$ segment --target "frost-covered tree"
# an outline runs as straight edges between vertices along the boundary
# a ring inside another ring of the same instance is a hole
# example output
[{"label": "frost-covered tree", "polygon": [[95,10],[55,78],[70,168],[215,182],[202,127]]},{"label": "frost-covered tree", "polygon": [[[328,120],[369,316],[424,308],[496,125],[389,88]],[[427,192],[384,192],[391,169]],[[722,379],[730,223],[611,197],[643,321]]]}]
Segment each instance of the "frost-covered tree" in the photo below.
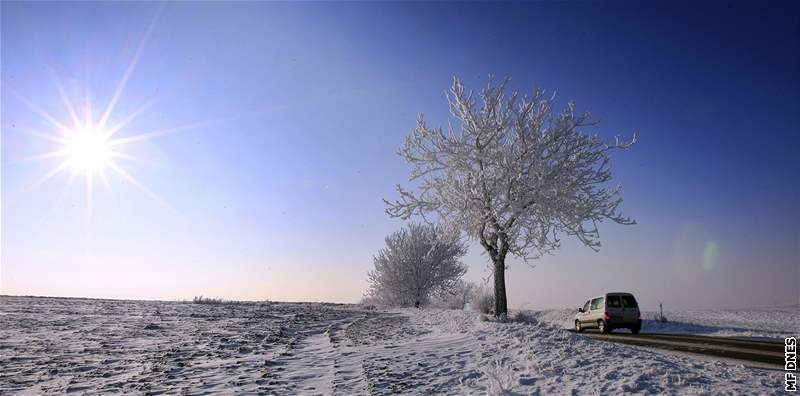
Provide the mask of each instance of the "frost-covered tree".
[{"label": "frost-covered tree", "polygon": [[413,215],[420,215],[427,221],[432,217],[454,230],[461,231],[480,243],[492,261],[495,295],[495,316],[505,317],[507,313],[505,284],[506,256],[511,254],[527,261],[558,249],[562,235],[571,236],[595,250],[600,247],[597,223],[607,219],[620,224],[636,223],[618,212],[620,186],[607,186],[612,177],[610,158],[611,150],[628,148],[636,142],[635,133],[631,142],[607,142],[585,130],[593,125],[588,114],[576,112],[574,103],[568,103],[563,111],[554,111],[555,98],[538,89],[530,95],[506,94],[507,79],[496,85],[491,78],[477,96],[456,77],[448,96],[451,114],[460,126],[456,129],[451,125],[446,131],[428,126],[421,114],[415,128],[399,151],[399,155],[412,165],[410,181],[418,181],[418,191],[413,191],[396,186],[401,198],[393,202],[386,201],[389,216],[407,219]]},{"label": "frost-covered tree", "polygon": [[391,234],[385,238],[386,247],[380,250],[374,258],[374,269],[367,274],[370,285],[369,295],[387,305],[408,306],[419,306],[427,302],[432,294],[449,292],[466,272],[466,267],[458,260],[466,254],[466,247],[457,234],[447,234],[440,226],[412,223],[407,227]]}]

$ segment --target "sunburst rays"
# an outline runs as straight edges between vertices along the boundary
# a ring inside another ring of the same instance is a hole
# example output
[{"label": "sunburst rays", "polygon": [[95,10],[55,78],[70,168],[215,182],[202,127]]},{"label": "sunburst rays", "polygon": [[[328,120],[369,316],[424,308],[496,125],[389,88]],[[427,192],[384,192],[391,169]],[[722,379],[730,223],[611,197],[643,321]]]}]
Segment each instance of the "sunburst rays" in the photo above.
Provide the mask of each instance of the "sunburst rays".
[{"label": "sunburst rays", "polygon": [[[15,130],[37,139],[45,140],[54,146],[54,150],[26,157],[23,162],[61,160],[39,177],[26,184],[19,192],[24,195],[59,175],[67,174],[69,179],[55,202],[56,206],[74,186],[79,179],[83,179],[86,198],[85,203],[88,222],[92,217],[94,196],[98,179],[110,197],[115,200],[109,177],[115,176],[161,204],[174,211],[170,205],[131,173],[125,166],[135,163],[150,164],[148,160],[135,155],[125,150],[130,145],[171,134],[249,118],[257,117],[286,108],[286,104],[249,111],[234,115],[204,120],[193,120],[183,125],[162,127],[146,131],[131,131],[133,124],[154,105],[155,100],[149,100],[126,114],[118,114],[117,110],[123,102],[125,91],[133,77],[164,6],[162,2],[137,47],[133,56],[113,90],[110,99],[101,108],[95,109],[96,104],[89,85],[81,87],[70,86],[65,88],[57,73],[52,68],[48,71],[57,95],[51,103],[41,98],[36,102],[8,87],[10,93],[42,119],[50,130],[40,126],[33,128],[15,128]],[[64,108],[62,120],[44,109],[58,107]]]},{"label": "sunburst rays", "polygon": [[[158,202],[166,204],[161,198],[124,168],[123,161],[147,163],[148,161],[123,151],[127,143],[153,139],[175,130],[185,130],[188,126],[134,134],[126,133],[125,137],[115,139],[114,135],[123,131],[137,118],[149,109],[155,101],[149,101],[128,115],[118,116],[114,113],[116,106],[123,97],[125,89],[138,64],[163,9],[163,2],[156,12],[138,46],[134,55],[116,86],[110,99],[99,118],[94,116],[92,91],[86,85],[82,109],[75,108],[76,101],[69,95],[55,72],[51,69],[49,73],[68,119],[62,120],[45,111],[42,106],[17,92],[13,92],[18,99],[51,126],[53,130],[46,132],[39,130],[21,128],[22,132],[36,138],[46,140],[56,145],[54,150],[29,157],[22,161],[41,161],[59,159],[61,161],[25,189],[29,191],[49,181],[58,175],[69,171],[69,180],[58,198],[59,202],[72,186],[76,178],[80,177],[84,180],[86,216],[87,222],[91,222],[96,178],[100,180],[109,194],[113,195],[106,171],[111,170],[121,178]],[[114,125],[110,123],[119,119]]]},{"label": "sunburst rays", "polygon": [[114,138],[115,133],[123,131],[130,124],[149,107],[150,103],[125,117],[115,117],[112,113],[108,119],[122,118],[121,121],[106,129],[101,129],[99,123],[93,117],[90,97],[86,97],[82,117],[76,112],[69,97],[65,94],[62,87],[57,84],[66,112],[71,117],[69,121],[60,120],[26,100],[21,100],[54,128],[50,133],[25,129],[21,131],[33,137],[49,141],[55,145],[54,150],[31,156],[22,160],[27,162],[60,160],[57,164],[29,186],[28,190],[36,188],[60,174],[70,172],[70,180],[65,189],[71,188],[75,178],[82,178],[85,186],[86,198],[87,220],[91,220],[95,182],[99,179],[109,191],[111,187],[106,174],[109,170],[157,201],[163,203],[165,202],[125,169],[125,161],[143,163],[149,161],[124,151],[127,143],[152,139],[164,135],[155,131],[134,134],[126,133],[126,137]]}]

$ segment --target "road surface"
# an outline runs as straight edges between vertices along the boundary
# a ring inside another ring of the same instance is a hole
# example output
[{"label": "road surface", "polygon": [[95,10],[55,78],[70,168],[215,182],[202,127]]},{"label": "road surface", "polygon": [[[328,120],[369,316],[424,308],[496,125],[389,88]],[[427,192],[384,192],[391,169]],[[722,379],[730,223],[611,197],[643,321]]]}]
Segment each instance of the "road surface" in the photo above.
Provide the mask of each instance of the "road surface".
[{"label": "road surface", "polygon": [[648,334],[642,333],[637,335],[626,333],[615,333],[603,334],[598,332],[586,331],[580,334],[593,339],[611,342],[661,349],[705,355],[721,358],[734,359],[760,363],[772,366],[783,366],[784,354],[783,340],[753,339],[691,335],[665,334]]}]

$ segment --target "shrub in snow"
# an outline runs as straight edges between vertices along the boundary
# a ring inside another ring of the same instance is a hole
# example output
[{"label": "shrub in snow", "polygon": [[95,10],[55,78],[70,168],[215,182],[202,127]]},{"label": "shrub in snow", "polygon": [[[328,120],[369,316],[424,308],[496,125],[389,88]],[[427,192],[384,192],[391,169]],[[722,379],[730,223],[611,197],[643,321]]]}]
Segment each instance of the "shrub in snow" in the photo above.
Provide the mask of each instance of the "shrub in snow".
[{"label": "shrub in snow", "polygon": [[459,280],[451,291],[434,296],[430,305],[437,308],[463,310],[474,299],[478,286],[471,282],[460,281]]},{"label": "shrub in snow", "polygon": [[445,295],[452,292],[466,271],[466,266],[459,261],[466,253],[466,246],[457,235],[447,233],[439,226],[413,223],[386,237],[386,247],[380,250],[374,258],[374,269],[368,273],[370,288],[366,297],[387,306],[413,306],[418,307],[429,302],[430,298],[435,295]]},{"label": "shrub in snow", "polygon": [[192,302],[196,304],[223,304],[225,303],[222,299],[205,297],[201,295],[202,296],[198,296],[194,297]]},{"label": "shrub in snow", "polygon": [[410,179],[419,181],[418,193],[398,186],[400,198],[393,202],[386,201],[389,216],[407,219],[414,215],[435,217],[449,228],[461,232],[479,242],[492,262],[495,299],[495,315],[504,317],[507,313],[505,283],[506,257],[509,253],[527,260],[557,250],[562,235],[572,236],[593,249],[598,249],[600,245],[597,223],[607,219],[620,224],[634,224],[633,220],[619,214],[620,188],[607,186],[611,178],[610,152],[616,149],[627,149],[636,142],[636,135],[631,142],[605,142],[595,134],[584,132],[594,125],[587,113],[577,113],[573,102],[560,112],[553,111],[556,96],[546,96],[542,90],[535,90],[531,96],[521,96],[516,92],[506,95],[507,79],[498,85],[492,79],[476,96],[456,78],[448,95],[450,111],[461,128],[446,130],[429,127],[421,114],[416,127],[399,150],[399,155],[412,165]]},{"label": "shrub in snow", "polygon": [[514,394],[513,389],[517,381],[516,376],[511,368],[507,367],[503,362],[504,358],[499,357],[494,359],[482,369],[483,373],[486,377],[487,387],[487,394],[492,395],[503,395]]},{"label": "shrub in snow", "polygon": [[529,311],[524,311],[520,310],[514,315],[513,320],[514,322],[525,323],[538,323],[539,321],[535,314]]},{"label": "shrub in snow", "polygon": [[368,295],[363,296],[359,303],[363,307],[366,309],[374,309],[378,306],[384,305],[380,298],[378,296],[372,295],[366,294]]},{"label": "shrub in snow", "polygon": [[493,313],[493,309],[495,304],[494,295],[490,289],[486,287],[482,286],[476,290],[475,295],[471,303],[471,308],[476,311],[485,314]]},{"label": "shrub in snow", "polygon": [[660,313],[658,314],[654,314],[653,316],[655,321],[663,323],[667,323],[668,321],[667,317],[662,314],[664,313]]},{"label": "shrub in snow", "polygon": [[246,301],[230,300],[226,300],[219,298],[215,298],[205,297],[201,295],[193,298],[192,303],[198,304],[221,305],[250,305],[269,304],[269,300],[259,301]]}]

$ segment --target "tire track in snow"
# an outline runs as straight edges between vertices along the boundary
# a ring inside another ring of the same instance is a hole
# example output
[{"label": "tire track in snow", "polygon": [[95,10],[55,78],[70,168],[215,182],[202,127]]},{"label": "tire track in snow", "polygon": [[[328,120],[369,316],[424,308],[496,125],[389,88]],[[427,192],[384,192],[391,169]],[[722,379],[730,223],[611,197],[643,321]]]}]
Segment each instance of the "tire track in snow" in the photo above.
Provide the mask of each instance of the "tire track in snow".
[{"label": "tire track in snow", "polygon": [[311,395],[325,395],[340,394],[347,395],[368,393],[363,371],[363,353],[358,353],[357,348],[344,343],[344,328],[364,317],[359,315],[323,323],[324,326],[299,332],[283,353],[278,356],[272,363],[277,374],[272,383],[284,393]]}]

